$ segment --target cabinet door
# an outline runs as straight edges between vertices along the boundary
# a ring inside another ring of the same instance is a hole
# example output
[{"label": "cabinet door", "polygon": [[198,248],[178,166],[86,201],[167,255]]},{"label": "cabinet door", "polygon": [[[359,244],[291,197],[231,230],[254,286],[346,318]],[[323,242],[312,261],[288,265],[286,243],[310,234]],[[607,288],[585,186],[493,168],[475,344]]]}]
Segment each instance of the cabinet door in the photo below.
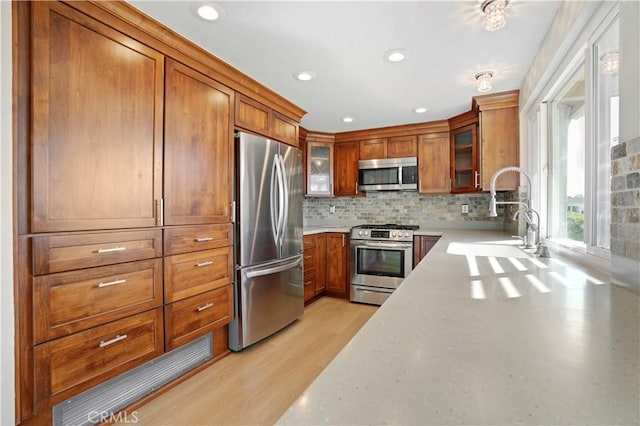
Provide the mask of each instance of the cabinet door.
[{"label": "cabinet door", "polygon": [[402,136],[400,137],[389,138],[387,142],[387,158],[391,158],[414,157],[418,155],[417,144],[417,136]]},{"label": "cabinet door", "polygon": [[[480,112],[480,125],[482,156],[482,190],[490,190],[490,179],[496,171],[503,167],[519,165],[519,134],[518,107],[487,110]],[[517,189],[519,182],[519,173],[507,173],[500,175],[495,184],[497,190],[512,190]]]},{"label": "cabinet door", "polygon": [[359,142],[359,160],[378,159],[382,159],[387,158],[387,138],[379,138],[377,139],[365,140]]},{"label": "cabinet door", "polygon": [[316,270],[316,284],[315,293],[316,295],[324,292],[326,288],[326,239],[325,234],[316,234],[316,260],[315,264]]},{"label": "cabinet door", "polygon": [[451,192],[473,192],[480,189],[480,178],[477,163],[477,124],[472,124],[451,131],[451,167],[452,187]]},{"label": "cabinet door", "polygon": [[272,134],[273,138],[286,144],[293,146],[298,147],[299,143],[299,139],[298,135],[299,127],[295,121],[277,112],[273,111],[272,116],[273,117]]},{"label": "cabinet door", "polygon": [[165,165],[164,212],[164,225],[218,223],[231,222],[232,182],[232,152],[233,130],[231,117],[234,91],[187,67],[171,60],[167,60],[166,75]]},{"label": "cabinet door", "polygon": [[148,227],[156,225],[156,202],[161,196],[164,57],[159,53],[58,2],[33,2],[32,115],[32,232]]},{"label": "cabinet door", "polygon": [[236,126],[255,132],[268,137],[271,133],[273,121],[272,116],[272,110],[256,101],[240,94],[236,94],[235,105],[235,122]]},{"label": "cabinet door", "polygon": [[358,167],[359,149],[358,142],[348,142],[346,143],[339,143],[334,146],[335,164],[334,171],[335,176],[334,195],[339,196],[358,195]]},{"label": "cabinet door", "polygon": [[326,233],[326,251],[327,255],[326,266],[326,290],[334,295],[343,296],[347,296],[348,282],[348,263],[347,259],[348,237],[346,233]]},{"label": "cabinet door", "polygon": [[433,247],[440,238],[439,236],[415,236],[414,239],[414,255],[413,264],[414,268],[428,253]]},{"label": "cabinet door", "polygon": [[307,144],[307,195],[316,195],[327,196],[332,195],[333,167],[333,144],[311,142]]},{"label": "cabinet door", "polygon": [[439,133],[435,134],[420,135],[418,145],[419,188],[418,189],[420,194],[438,194],[449,193],[451,189],[450,164],[450,142],[448,133]]}]

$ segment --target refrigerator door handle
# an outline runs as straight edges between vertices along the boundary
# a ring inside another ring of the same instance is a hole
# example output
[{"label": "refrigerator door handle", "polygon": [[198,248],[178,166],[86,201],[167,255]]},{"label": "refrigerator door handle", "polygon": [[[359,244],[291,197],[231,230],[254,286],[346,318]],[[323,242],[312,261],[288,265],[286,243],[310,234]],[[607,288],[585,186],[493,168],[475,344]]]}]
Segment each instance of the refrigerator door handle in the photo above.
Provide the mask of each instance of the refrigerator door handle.
[{"label": "refrigerator door handle", "polygon": [[285,230],[288,220],[289,204],[289,183],[283,156],[279,155],[281,171],[281,176],[283,184],[282,211],[282,219],[280,239],[281,239],[280,244],[282,245],[284,244]]},{"label": "refrigerator door handle", "polygon": [[264,269],[261,269],[247,272],[246,275],[247,278],[253,278],[261,276],[269,275],[291,269],[299,265],[302,261],[302,256],[297,257],[299,258],[285,264],[280,265]]},{"label": "refrigerator door handle", "polygon": [[276,211],[275,201],[278,195],[278,191],[277,184],[276,180],[279,180],[278,172],[277,159],[277,153],[274,157],[273,165],[271,175],[271,183],[270,181],[271,189],[270,205],[271,219],[271,228],[274,240],[278,245],[279,237],[279,221],[277,221],[277,215],[279,218],[279,212]]},{"label": "refrigerator door handle", "polygon": [[274,158],[274,163],[276,167],[277,172],[278,184],[278,210],[279,208],[278,214],[277,229],[278,237],[276,241],[278,248],[279,252],[279,256],[281,256],[282,245],[282,241],[284,236],[284,227],[285,225],[284,220],[285,212],[284,205],[286,196],[285,187],[285,183],[283,179],[283,172],[284,174],[283,165],[281,162],[281,156],[277,153]]}]

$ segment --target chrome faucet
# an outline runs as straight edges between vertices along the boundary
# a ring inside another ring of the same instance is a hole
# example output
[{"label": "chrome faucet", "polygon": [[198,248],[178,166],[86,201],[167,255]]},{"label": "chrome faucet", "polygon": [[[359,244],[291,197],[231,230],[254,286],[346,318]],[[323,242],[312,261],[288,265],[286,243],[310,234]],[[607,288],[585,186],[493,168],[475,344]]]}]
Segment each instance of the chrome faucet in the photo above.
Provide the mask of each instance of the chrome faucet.
[{"label": "chrome faucet", "polygon": [[[539,240],[539,227],[540,217],[537,211],[531,208],[531,191],[532,181],[528,172],[523,168],[515,166],[509,166],[497,170],[493,175],[490,181],[490,196],[489,217],[497,217],[497,204],[515,204],[523,207],[514,213],[513,220],[516,220],[520,214],[524,218],[527,228],[525,237],[523,239],[525,248],[537,248],[537,244]],[[526,202],[518,201],[496,201],[496,197],[495,182],[500,175],[506,172],[518,172],[524,175],[528,181],[528,192]]]}]

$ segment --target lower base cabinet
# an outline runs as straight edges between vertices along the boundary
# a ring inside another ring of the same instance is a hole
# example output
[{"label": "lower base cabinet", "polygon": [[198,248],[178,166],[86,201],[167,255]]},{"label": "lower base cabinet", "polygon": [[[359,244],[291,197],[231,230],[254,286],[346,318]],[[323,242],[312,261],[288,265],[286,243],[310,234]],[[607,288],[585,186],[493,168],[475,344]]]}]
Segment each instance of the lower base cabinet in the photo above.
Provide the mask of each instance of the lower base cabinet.
[{"label": "lower base cabinet", "polygon": [[330,295],[341,297],[348,297],[348,270],[349,266],[348,257],[349,239],[347,233],[326,233],[326,254],[327,258],[326,267],[326,292]]},{"label": "lower base cabinet", "polygon": [[344,233],[322,233],[320,234],[307,235],[303,237],[304,279],[304,298],[306,303],[323,294],[338,297],[348,297],[348,235]]},{"label": "lower base cabinet", "polygon": [[162,308],[158,308],[128,317],[36,346],[35,350],[36,366],[36,390],[35,395],[36,407],[43,410],[136,366],[161,355],[164,351],[163,334]]},{"label": "lower base cabinet", "polygon": [[176,302],[165,306],[165,349],[169,351],[181,345],[189,342],[227,324],[233,320],[233,285],[227,286]]},{"label": "lower base cabinet", "polygon": [[417,265],[427,254],[433,247],[440,238],[439,236],[414,236],[414,250],[413,267],[415,268]]}]

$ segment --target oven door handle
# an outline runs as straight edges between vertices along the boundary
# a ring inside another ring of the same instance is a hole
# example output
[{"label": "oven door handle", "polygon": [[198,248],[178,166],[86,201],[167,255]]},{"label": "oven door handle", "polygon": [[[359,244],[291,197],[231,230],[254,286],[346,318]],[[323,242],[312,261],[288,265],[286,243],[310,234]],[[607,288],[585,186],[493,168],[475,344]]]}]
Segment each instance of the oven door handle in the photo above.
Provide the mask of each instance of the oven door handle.
[{"label": "oven door handle", "polygon": [[380,243],[368,242],[354,242],[354,245],[356,248],[361,247],[387,248],[395,249],[396,248],[405,249],[409,249],[413,248],[412,244],[410,243],[405,244],[401,243],[392,243],[384,242]]}]

